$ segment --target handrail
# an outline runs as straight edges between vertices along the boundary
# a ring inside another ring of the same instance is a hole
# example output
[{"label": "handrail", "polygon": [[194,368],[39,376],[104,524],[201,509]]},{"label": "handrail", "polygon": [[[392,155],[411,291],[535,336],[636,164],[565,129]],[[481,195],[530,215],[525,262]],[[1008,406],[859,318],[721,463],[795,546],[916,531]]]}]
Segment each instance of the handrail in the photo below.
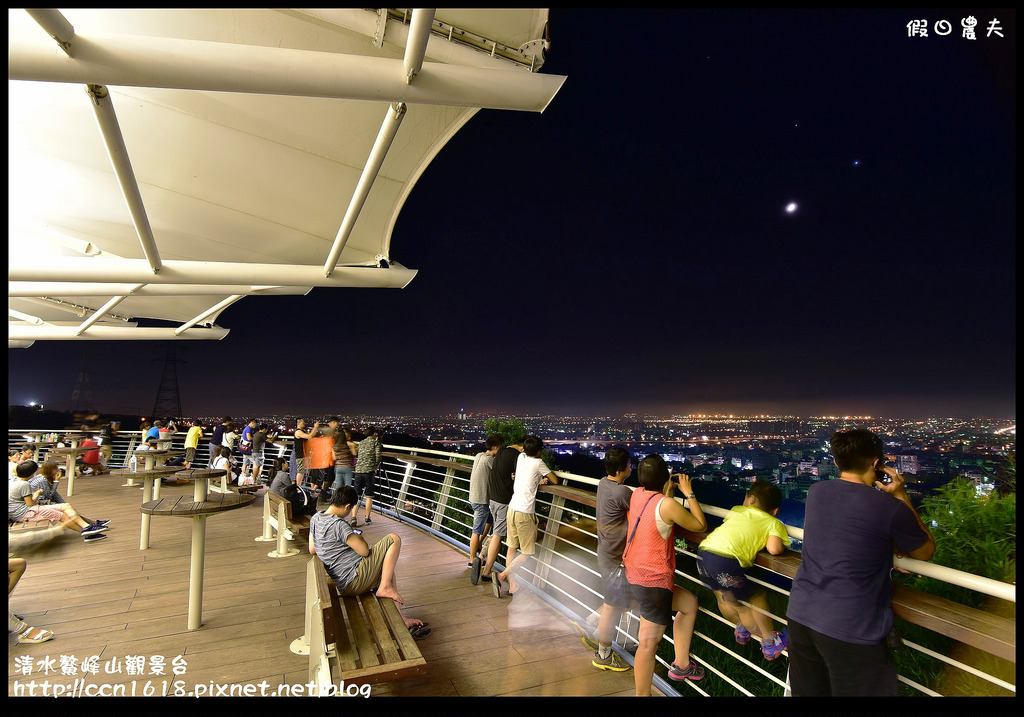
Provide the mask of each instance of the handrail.
[{"label": "handrail", "polygon": [[[548,602],[575,619],[584,620],[601,601],[594,567],[596,530],[588,530],[586,508],[596,507],[595,480],[559,471],[558,476],[578,485],[541,486],[537,504],[550,512],[539,537],[539,559],[529,575],[536,584],[525,583]],[[465,550],[469,539],[471,519],[467,493],[470,456],[432,449],[385,445],[384,466],[386,490],[379,490],[374,503],[387,511]],[[1015,624],[1012,619],[1000,618],[897,585],[892,606],[899,617],[1008,660],[1015,661]],[[1014,601],[1015,587],[949,568],[936,571],[938,579],[993,595],[991,582]],[[695,634],[695,646],[702,639],[712,653],[701,650],[693,656],[713,674],[723,674],[708,661],[720,651],[727,658],[735,660],[764,677],[767,673],[698,630]],[[776,575],[792,578],[799,564],[799,554],[789,550],[779,557],[760,552],[756,564]],[[907,647],[975,675],[1013,693],[1016,688],[1005,681],[910,642]],[[620,645],[635,640],[638,620],[628,612],[625,625],[617,627]],[[133,442],[140,432],[122,432],[115,444],[115,462],[126,442]],[[290,438],[278,438],[266,457],[289,452]],[[676,575],[694,590],[703,589],[695,577],[677,569]],[[937,694],[901,675],[900,681],[925,694]],[[723,516],[728,509],[702,505],[707,514]],[[195,460],[204,460],[208,442],[201,439]],[[716,612],[701,608],[701,613],[720,623],[724,621]],[[672,692],[673,686],[655,678],[659,688]],[[942,567],[914,561],[914,571],[924,574],[916,567]],[[770,589],[787,594],[781,587],[757,581]],[[687,534],[689,541],[700,541],[701,535]],[[25,430],[10,430],[12,436],[25,435]],[[185,433],[179,432],[173,438],[182,442]],[[410,499],[426,505],[410,507]],[[691,557],[695,554],[688,548],[681,553]],[[687,683],[688,688],[704,693],[694,685]],[[735,688],[741,693],[750,693],[746,688]],[[782,684],[770,675],[766,679]],[[399,469],[393,461],[402,461]],[[722,681],[733,684],[731,677]],[[772,618],[785,623],[778,615]]]},{"label": "handrail", "polygon": [[[589,575],[592,585],[597,577],[592,565],[595,556],[596,534],[581,527],[584,514],[571,506],[595,508],[597,479],[555,471],[564,480],[561,484],[540,486],[537,505],[545,505],[550,512],[540,535],[540,561],[528,574],[537,584],[532,586],[544,599],[575,618],[590,613],[600,602],[600,594],[580,575]],[[1015,661],[1015,630],[1013,621],[898,586],[894,594],[894,610],[899,617],[1011,661]],[[439,469],[451,469],[468,474],[472,469],[470,465],[453,460],[468,461],[467,455],[427,449],[414,449],[387,444],[385,458],[400,461],[404,466],[398,479],[388,479],[400,484],[399,498],[416,495],[418,500],[440,491],[441,485],[434,477],[424,480],[417,478],[424,470],[430,475],[440,477]],[[1014,586],[951,569],[915,561],[910,566],[941,569],[929,571],[947,581],[1014,599]],[[757,565],[791,579],[800,563],[800,553],[789,551],[779,557],[763,552],[757,558]],[[460,525],[442,532],[426,526],[422,527],[465,549],[469,532],[468,519]],[[778,684],[782,682],[698,631],[696,635],[731,659],[735,659]],[[636,637],[636,618],[630,617],[631,622],[618,628],[619,642],[626,645]],[[1005,681],[964,665],[967,671],[1012,692],[1016,688]],[[445,510],[446,518],[452,520],[469,514],[448,500]],[[900,681],[925,695],[939,694],[901,675]],[[416,525],[421,525],[417,517],[409,514],[396,498],[396,510]],[[703,506],[706,513],[724,517],[730,510],[713,506]],[[693,654],[694,658],[715,674],[721,674],[704,656]],[[590,548],[567,533],[574,530],[591,541]],[[698,579],[677,569],[679,578],[697,584]],[[958,669],[962,663],[949,658],[935,658]],[[702,607],[701,612],[720,622],[725,622],[719,615]],[[788,595],[788,591],[754,579],[770,589]],[[800,529],[787,525],[791,535],[802,536]],[[576,562],[568,555],[573,552],[581,554],[583,562]],[[933,657],[938,654],[921,647],[920,652]],[[688,534],[687,539],[699,541],[702,535]],[[695,685],[687,683],[687,687],[703,694]],[[776,621],[785,623],[784,617],[772,615]],[[683,554],[693,557],[693,552],[684,549]],[[673,685],[658,684],[670,691]],[[915,643],[909,643],[910,649],[919,649]],[[447,475],[446,481],[458,480]],[[740,693],[750,693],[741,686]]]}]

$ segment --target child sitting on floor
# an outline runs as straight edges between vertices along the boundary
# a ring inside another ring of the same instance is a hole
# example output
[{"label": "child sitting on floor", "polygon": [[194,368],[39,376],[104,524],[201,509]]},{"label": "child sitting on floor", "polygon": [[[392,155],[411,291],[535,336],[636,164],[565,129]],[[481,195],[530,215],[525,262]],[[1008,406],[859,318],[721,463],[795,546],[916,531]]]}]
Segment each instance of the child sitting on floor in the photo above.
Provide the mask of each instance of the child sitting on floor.
[{"label": "child sitting on floor", "polygon": [[[733,507],[723,524],[710,533],[699,545],[697,566],[702,582],[715,592],[721,614],[736,624],[734,635],[740,645],[748,644],[751,633],[760,636],[762,652],[766,659],[773,660],[787,648],[787,636],[785,632],[773,631],[771,619],[759,610],[769,611],[764,589],[752,594],[744,569],[752,566],[757,553],[765,547],[773,555],[780,555],[790,542],[785,526],[776,518],[781,502],[781,493],[775,485],[762,481],[755,481],[747,493],[741,506]],[[759,611],[745,605],[740,601],[747,601]]]}]

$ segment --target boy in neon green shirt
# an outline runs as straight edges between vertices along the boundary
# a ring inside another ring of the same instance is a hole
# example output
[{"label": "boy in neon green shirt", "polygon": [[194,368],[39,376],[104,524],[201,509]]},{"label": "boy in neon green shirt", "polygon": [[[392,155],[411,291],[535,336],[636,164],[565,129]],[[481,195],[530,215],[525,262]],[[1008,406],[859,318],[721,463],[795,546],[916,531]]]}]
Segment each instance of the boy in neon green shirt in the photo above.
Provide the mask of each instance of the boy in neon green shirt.
[{"label": "boy in neon green shirt", "polygon": [[[761,638],[761,649],[766,659],[773,660],[787,648],[787,636],[785,632],[773,631],[771,619],[758,610],[769,611],[764,590],[751,594],[750,581],[744,573],[744,568],[749,568],[760,550],[766,548],[773,555],[781,554],[790,542],[785,526],[776,518],[781,502],[781,493],[774,484],[756,480],[747,492],[742,505],[732,508],[724,523],[709,534],[699,545],[697,566],[702,582],[715,592],[721,614],[736,624],[734,634],[739,645],[748,644],[752,632]],[[753,609],[740,601],[746,601],[758,609]]]}]

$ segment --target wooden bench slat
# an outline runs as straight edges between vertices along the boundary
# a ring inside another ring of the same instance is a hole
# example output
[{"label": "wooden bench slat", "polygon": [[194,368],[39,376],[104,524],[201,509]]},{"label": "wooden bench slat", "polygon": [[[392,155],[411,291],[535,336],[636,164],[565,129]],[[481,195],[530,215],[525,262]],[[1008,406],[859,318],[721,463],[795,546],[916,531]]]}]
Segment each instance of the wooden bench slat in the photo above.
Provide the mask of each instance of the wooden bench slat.
[{"label": "wooden bench slat", "polygon": [[399,650],[403,659],[410,659],[414,656],[419,656],[420,652],[415,640],[409,631],[399,610],[393,600],[388,600],[380,606],[395,638]]},{"label": "wooden bench slat", "polygon": [[381,606],[377,599],[363,600],[364,612],[370,624],[373,637],[377,645],[382,663],[394,663],[401,660],[396,644],[388,624],[381,611]]},{"label": "wooden bench slat", "polygon": [[375,666],[380,664],[377,653],[377,647],[368,630],[360,609],[360,596],[343,596],[342,601],[345,607],[346,623],[352,630],[357,654],[357,665],[364,667]]},{"label": "wooden bench slat", "polygon": [[332,672],[332,680],[355,684],[373,684],[426,673],[426,662],[405,625],[401,615],[393,600],[386,599],[382,602],[372,593],[356,596],[339,596],[321,560],[315,556],[311,560],[312,584],[307,584],[307,589],[316,592],[306,598],[319,600],[320,608],[316,615],[317,625],[309,630],[313,636],[323,635],[324,643],[318,653],[314,645],[310,643],[311,675],[313,660],[319,662],[318,654],[327,649]]}]

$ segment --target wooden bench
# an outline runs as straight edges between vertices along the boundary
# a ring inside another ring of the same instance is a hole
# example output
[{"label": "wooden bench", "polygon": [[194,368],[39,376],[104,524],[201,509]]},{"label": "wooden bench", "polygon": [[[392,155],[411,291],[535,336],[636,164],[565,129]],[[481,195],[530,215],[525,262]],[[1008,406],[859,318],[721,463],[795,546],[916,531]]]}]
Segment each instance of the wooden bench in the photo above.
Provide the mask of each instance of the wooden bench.
[{"label": "wooden bench", "polygon": [[34,520],[36,521],[18,522],[9,522],[9,533],[18,533],[39,530],[48,529],[54,525],[54,524],[47,520]]},{"label": "wooden bench", "polygon": [[309,656],[309,682],[317,687],[316,695],[326,695],[339,684],[374,684],[426,673],[426,663],[393,600],[389,599],[378,600],[374,593],[352,596],[339,596],[320,558],[314,555],[307,565],[305,635],[292,643],[291,651]]},{"label": "wooden bench", "polygon": [[305,551],[287,546],[286,530],[290,532],[297,538],[308,534],[310,516],[303,515],[297,517],[293,516],[292,503],[280,495],[268,490],[264,495],[263,526],[263,533],[254,539],[258,542],[277,542],[275,550],[268,553],[268,557],[280,558],[298,554]]},{"label": "wooden bench", "polygon": [[230,489],[243,494],[256,494],[260,489],[264,487],[264,484],[257,482],[256,484],[240,486],[234,485],[230,486]]}]

